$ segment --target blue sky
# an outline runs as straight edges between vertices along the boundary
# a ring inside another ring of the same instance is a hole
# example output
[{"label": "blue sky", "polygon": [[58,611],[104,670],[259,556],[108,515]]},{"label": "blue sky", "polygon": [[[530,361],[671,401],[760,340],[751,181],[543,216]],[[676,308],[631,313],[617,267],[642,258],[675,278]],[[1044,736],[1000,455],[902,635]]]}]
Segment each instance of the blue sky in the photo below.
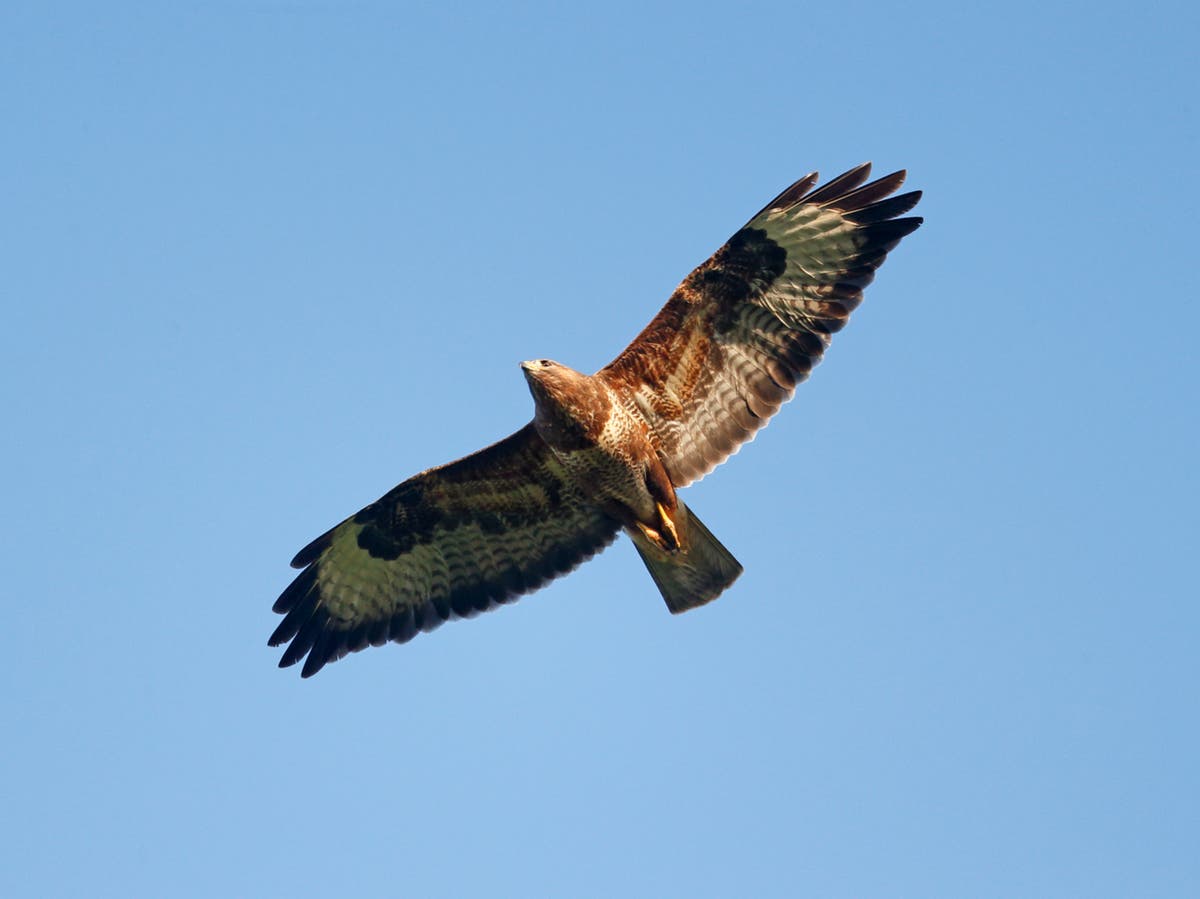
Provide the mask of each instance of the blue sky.
[{"label": "blue sky", "polygon": [[[1,654],[0,891],[4,896],[462,895],[1177,896],[1200,892],[1197,412],[1198,15],[1191,4],[623,4],[278,3],[6,4],[0,14],[0,290],[3,294],[5,649]],[[342,661],[304,682],[265,645],[294,551],[416,470],[463,455],[520,427],[532,411],[517,361],[547,355],[586,371],[606,363],[652,316],[677,282],[787,183],[814,168],[830,176],[864,160],[909,171],[927,223],[892,256],[822,366],[764,433],[685,497],[747,569],[718,603],[672,618],[627,541],[514,607]]]}]

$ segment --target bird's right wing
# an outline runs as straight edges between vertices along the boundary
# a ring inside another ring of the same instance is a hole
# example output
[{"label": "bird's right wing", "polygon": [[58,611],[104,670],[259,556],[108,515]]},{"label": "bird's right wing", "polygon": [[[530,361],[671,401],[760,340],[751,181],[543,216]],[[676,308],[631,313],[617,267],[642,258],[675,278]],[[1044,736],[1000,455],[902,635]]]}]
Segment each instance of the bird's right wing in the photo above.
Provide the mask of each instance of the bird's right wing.
[{"label": "bird's right wing", "polygon": [[454,617],[468,617],[533,590],[591,557],[615,539],[620,523],[582,500],[571,480],[530,424],[501,442],[455,462],[418,474],[306,546],[291,563],[302,571],[274,604],[274,611],[286,615],[268,641],[273,647],[291,641],[280,662],[282,668],[307,657],[301,674],[307,678],[329,662],[370,645],[405,641]]}]

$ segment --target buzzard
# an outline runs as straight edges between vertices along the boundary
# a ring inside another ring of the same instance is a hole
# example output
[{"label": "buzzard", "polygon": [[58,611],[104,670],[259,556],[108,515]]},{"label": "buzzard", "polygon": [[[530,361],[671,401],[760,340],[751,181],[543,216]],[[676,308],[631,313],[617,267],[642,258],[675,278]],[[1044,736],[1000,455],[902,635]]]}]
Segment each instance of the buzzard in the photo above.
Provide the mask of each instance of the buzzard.
[{"label": "buzzard", "polygon": [[889,251],[923,222],[919,217],[902,217],[918,203],[920,191],[892,196],[906,178],[903,170],[869,182],[869,162],[814,189],[815,172],[790,185],[682,282],[655,318],[615,360],[590,377],[547,358],[520,364],[534,401],[534,419],[506,439],[457,461],[417,474],[307,545],[291,561],[301,572],[273,605],[284,617],[268,641],[272,647],[288,643],[280,667],[303,661],[303,678],[351,652],[392,641],[402,643],[455,617],[469,617],[538,588],[601,551],[622,531],[629,535],[671,612],[680,613],[716,599],[740,574],[743,568],[679,497],[678,490],[712,470],[768,421],[821,358],[833,334],[842,328]]}]

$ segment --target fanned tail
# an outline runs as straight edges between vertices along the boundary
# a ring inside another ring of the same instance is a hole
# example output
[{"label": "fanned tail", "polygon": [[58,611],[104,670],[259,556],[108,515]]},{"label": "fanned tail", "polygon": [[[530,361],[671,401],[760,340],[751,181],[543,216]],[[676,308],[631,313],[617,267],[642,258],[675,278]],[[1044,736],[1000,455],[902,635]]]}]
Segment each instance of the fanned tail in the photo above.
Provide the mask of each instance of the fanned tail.
[{"label": "fanned tail", "polygon": [[687,550],[671,554],[660,549],[635,529],[628,531],[641,557],[671,612],[677,614],[707,603],[715,599],[736,580],[743,570],[742,566],[724,546],[715,538],[691,510],[683,510],[686,536],[682,541]]}]

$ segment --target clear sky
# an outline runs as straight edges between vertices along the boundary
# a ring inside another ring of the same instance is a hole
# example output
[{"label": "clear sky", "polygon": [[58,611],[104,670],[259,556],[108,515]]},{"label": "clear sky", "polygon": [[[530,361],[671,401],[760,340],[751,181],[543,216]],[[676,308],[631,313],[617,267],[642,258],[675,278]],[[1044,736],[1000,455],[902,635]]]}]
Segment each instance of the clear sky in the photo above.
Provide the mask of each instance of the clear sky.
[{"label": "clear sky", "polygon": [[[1179,896],[1200,894],[1197,408],[1198,13],[1193,3],[394,4],[263,1],[255,3],[5,3],[0,11],[0,277],[5,651],[0,652],[0,892],[2,896]],[[516,606],[338,662],[306,682],[265,645],[293,552],[404,478],[515,431],[532,411],[517,361],[547,355],[586,371],[604,365],[650,319],[678,281],[783,187],[812,168],[830,176],[870,158],[880,173],[907,166],[927,223],[894,253],[822,366],[757,441],[684,496],[747,569],[718,603],[672,618],[627,540]]]}]

